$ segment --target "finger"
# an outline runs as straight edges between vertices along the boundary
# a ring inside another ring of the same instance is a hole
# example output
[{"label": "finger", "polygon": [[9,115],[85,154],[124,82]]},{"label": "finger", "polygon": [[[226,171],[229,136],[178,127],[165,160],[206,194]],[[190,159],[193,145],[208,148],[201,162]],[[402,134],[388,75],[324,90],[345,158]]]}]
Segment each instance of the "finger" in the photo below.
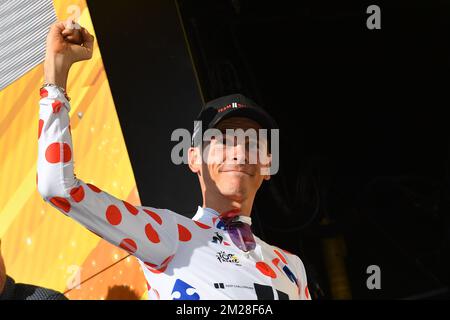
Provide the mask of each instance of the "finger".
[{"label": "finger", "polygon": [[73,24],[73,28],[77,30],[80,30],[81,29],[81,25],[79,23],[75,22]]},{"label": "finger", "polygon": [[69,42],[73,43],[77,43],[76,42],[78,39],[73,35],[68,35],[70,36],[66,36],[64,39]]},{"label": "finger", "polygon": [[71,32],[67,32],[63,33],[63,35],[65,40],[75,44],[81,45],[83,42],[83,38],[82,34],[80,30],[72,29]]},{"label": "finger", "polygon": [[73,51],[75,58],[76,56],[76,61],[89,60],[92,56],[92,50],[86,47],[78,45],[75,45],[71,47],[71,50]]},{"label": "finger", "polygon": [[65,28],[64,22],[60,21],[54,23],[50,26],[50,30],[48,35],[51,37],[60,37],[62,33]]},{"label": "finger", "polygon": [[91,58],[93,53],[94,37],[84,28],[81,29],[81,33],[83,40],[83,42],[81,46],[77,46],[73,47],[74,52],[76,53],[75,55],[81,60],[87,60]]},{"label": "finger", "polygon": [[65,26],[64,21],[58,21],[54,23],[53,23],[50,28],[51,31],[56,31],[60,33],[65,29]]},{"label": "finger", "polygon": [[62,35],[66,37],[66,36],[73,35],[74,31],[74,29],[69,29],[65,28],[62,32]]},{"label": "finger", "polygon": [[87,48],[87,49],[92,51],[93,49],[94,40],[94,36],[89,33],[86,29],[82,27],[81,30],[82,35],[83,39],[83,47]]},{"label": "finger", "polygon": [[59,40],[63,39],[62,32],[65,28],[64,24],[62,21],[58,21],[58,22],[53,23],[50,27],[47,37],[47,43],[51,43],[52,41]]},{"label": "finger", "polygon": [[64,26],[65,24],[66,29],[79,29],[80,27],[78,23],[73,20],[73,19],[70,18],[64,21]]}]

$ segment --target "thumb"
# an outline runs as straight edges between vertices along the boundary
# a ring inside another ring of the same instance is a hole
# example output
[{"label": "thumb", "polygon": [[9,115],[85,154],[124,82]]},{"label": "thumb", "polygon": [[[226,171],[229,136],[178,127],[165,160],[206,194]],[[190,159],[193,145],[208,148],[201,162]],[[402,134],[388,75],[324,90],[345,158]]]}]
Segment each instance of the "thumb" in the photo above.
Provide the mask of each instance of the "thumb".
[{"label": "thumb", "polygon": [[91,58],[93,53],[94,36],[92,36],[85,28],[81,28],[81,33],[83,38],[83,42],[82,45],[76,45],[72,46],[72,50],[73,50],[78,61],[83,60],[87,60]]},{"label": "thumb", "polygon": [[94,36],[89,33],[83,26],[81,29],[81,31],[83,38],[83,46],[91,50],[93,50]]}]

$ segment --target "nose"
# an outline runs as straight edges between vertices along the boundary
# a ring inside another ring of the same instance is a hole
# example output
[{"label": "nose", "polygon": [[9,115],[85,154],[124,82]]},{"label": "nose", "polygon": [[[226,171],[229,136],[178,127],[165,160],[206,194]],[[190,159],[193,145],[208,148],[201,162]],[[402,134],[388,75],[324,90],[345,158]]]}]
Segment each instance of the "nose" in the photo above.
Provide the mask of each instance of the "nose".
[{"label": "nose", "polygon": [[231,157],[233,161],[233,163],[242,164],[246,164],[248,159],[247,160],[247,156],[245,148],[245,144],[243,144],[235,142],[234,146],[231,147]]}]

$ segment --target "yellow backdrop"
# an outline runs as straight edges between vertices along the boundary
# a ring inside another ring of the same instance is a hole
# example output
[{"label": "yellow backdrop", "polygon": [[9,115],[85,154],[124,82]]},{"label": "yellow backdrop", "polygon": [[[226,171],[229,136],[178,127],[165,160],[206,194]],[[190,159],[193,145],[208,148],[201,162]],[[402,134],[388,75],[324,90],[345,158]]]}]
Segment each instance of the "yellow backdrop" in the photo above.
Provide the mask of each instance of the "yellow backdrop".
[{"label": "yellow backdrop", "polygon": [[[109,290],[115,286],[127,286],[142,298],[146,298],[146,284],[138,263],[124,251],[107,243],[91,233],[44,202],[36,189],[36,174],[39,89],[43,82],[43,65],[40,64],[0,92],[0,237],[2,241],[2,251],[8,274],[18,282],[29,283],[54,289],[65,293],[71,299],[105,299],[108,295],[120,298],[127,293],[123,290]],[[77,177],[94,184],[117,197],[136,205],[141,205],[133,173],[97,43],[95,43],[94,54],[91,60],[74,64],[68,79],[68,92],[71,98],[71,128],[74,146],[74,158]],[[53,0],[58,19],[62,20],[70,17],[69,6],[76,5],[80,9],[78,22],[95,35],[88,9],[84,0]]]}]

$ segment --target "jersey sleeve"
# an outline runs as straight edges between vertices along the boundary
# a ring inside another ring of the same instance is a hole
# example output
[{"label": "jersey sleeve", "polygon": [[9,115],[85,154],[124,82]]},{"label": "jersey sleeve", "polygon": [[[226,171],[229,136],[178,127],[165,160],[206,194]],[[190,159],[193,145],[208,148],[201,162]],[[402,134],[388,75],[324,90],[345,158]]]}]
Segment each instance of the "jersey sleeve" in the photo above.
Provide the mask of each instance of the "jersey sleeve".
[{"label": "jersey sleeve", "polygon": [[114,245],[121,247],[134,255],[151,268],[161,268],[173,258],[178,246],[178,232],[175,214],[168,210],[145,207],[135,207],[125,201],[119,199],[93,185],[84,182],[75,176],[73,165],[73,149],[69,119],[70,104],[62,91],[52,85],[41,89],[41,96],[39,112],[39,120],[37,178],[38,190],[44,200],[64,214],[72,218],[90,230]]},{"label": "jersey sleeve", "polygon": [[299,257],[295,255],[295,259],[297,266],[297,278],[299,282],[298,287],[299,285],[299,296],[300,300],[311,300],[311,299],[308,287],[306,270],[303,263]]}]

